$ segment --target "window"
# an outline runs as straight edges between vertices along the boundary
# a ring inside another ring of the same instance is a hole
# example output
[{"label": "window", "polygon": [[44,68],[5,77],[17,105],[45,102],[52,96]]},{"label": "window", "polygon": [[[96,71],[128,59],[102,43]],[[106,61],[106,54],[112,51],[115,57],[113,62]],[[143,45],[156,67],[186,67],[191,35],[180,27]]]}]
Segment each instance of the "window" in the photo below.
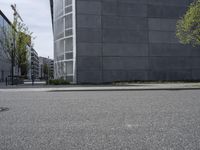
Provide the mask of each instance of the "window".
[{"label": "window", "polygon": [[73,52],[69,52],[71,53],[66,53],[65,56],[66,59],[73,59]]},{"label": "window", "polygon": [[65,52],[73,51],[73,38],[68,38],[66,39],[65,40]]},{"label": "window", "polygon": [[69,75],[73,74],[73,61],[68,61],[70,62],[66,62],[66,71],[67,75]]},{"label": "window", "polygon": [[65,19],[61,18],[57,20],[56,21],[54,25],[55,37],[56,40],[63,37],[64,35],[64,20]]},{"label": "window", "polygon": [[0,28],[4,27],[3,26],[3,22],[4,20],[2,16],[0,16]]},{"label": "window", "polygon": [[73,30],[71,29],[67,29],[65,32],[65,36],[71,36],[73,34]]},{"label": "window", "polygon": [[65,10],[65,14],[70,13],[68,12],[72,12],[72,6],[68,7],[66,7]]},{"label": "window", "polygon": [[54,12],[54,18],[56,18],[63,15],[63,0],[56,0],[56,2],[54,4],[54,9],[55,7]]},{"label": "window", "polygon": [[59,56],[60,54],[64,54],[64,40],[60,40],[56,42],[55,43],[55,47],[56,55]]},{"label": "window", "polygon": [[4,21],[2,16],[0,16],[0,37],[2,40],[3,36],[3,21]]},{"label": "window", "polygon": [[72,4],[72,0],[65,0],[65,6],[71,5]]},{"label": "window", "polygon": [[72,14],[68,14],[70,15],[65,16],[65,29],[70,28],[72,28]]}]

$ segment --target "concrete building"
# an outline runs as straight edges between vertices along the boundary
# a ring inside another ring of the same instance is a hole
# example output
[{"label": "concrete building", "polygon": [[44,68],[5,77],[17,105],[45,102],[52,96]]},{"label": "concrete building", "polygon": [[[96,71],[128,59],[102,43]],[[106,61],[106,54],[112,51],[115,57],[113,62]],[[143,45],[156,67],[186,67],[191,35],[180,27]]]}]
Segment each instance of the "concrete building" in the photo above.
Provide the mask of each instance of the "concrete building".
[{"label": "concrete building", "polygon": [[8,19],[2,12],[0,9],[0,42],[1,40],[0,45],[0,82],[5,82],[6,76],[7,78],[10,74],[11,76],[11,60],[8,53],[7,52],[7,51],[4,44],[5,44],[5,42],[6,34],[5,34],[7,30],[11,29],[11,23]]},{"label": "concrete building", "polygon": [[44,66],[47,65],[49,69],[49,74],[51,79],[52,78],[53,80],[54,76],[53,78],[54,72],[54,60],[47,58],[43,57],[39,57],[39,78],[41,79],[45,79],[45,75],[46,76],[44,72]]},{"label": "concrete building", "polygon": [[169,81],[184,80],[200,80],[200,48],[180,44],[175,35],[176,23],[177,19],[181,17],[185,12],[192,0],[50,0],[53,23],[54,38],[55,74],[55,78],[63,77],[75,83],[98,83],[118,81],[127,81],[140,80],[144,81],[153,80],[165,80]]},{"label": "concrete building", "polygon": [[29,79],[33,79],[31,78],[34,77],[34,79],[38,79],[39,77],[39,60],[38,53],[34,50],[36,49],[31,48],[31,65],[29,71],[31,73],[28,73],[32,76],[29,76]]}]

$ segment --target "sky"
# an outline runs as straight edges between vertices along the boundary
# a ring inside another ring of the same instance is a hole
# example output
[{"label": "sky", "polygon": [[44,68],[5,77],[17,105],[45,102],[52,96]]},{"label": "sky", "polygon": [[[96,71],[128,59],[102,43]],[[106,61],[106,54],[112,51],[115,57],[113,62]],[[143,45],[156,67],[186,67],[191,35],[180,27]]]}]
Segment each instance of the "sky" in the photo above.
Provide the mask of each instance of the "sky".
[{"label": "sky", "polygon": [[24,22],[28,27],[31,32],[33,32],[33,36],[37,38],[33,41],[34,43],[34,48],[38,53],[39,56],[48,57],[53,58],[53,39],[52,26],[50,8],[49,0],[0,0],[0,9],[8,18],[12,23],[13,19],[13,11],[10,6],[11,4],[15,4],[17,5],[17,9]]}]

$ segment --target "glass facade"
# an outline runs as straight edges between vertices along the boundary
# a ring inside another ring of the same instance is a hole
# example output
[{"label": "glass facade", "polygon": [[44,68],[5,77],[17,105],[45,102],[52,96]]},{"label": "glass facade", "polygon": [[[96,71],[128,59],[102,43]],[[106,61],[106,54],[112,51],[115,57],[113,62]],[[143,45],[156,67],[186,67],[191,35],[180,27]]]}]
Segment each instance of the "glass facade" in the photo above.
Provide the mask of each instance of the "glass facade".
[{"label": "glass facade", "polygon": [[[3,18],[0,14],[0,37],[1,41],[3,38],[3,34],[4,22]],[[0,43],[0,47],[1,47],[3,46],[1,45],[2,43]],[[2,49],[3,48],[1,48],[1,49]]]},{"label": "glass facade", "polygon": [[6,36],[7,31],[8,31],[12,30],[10,29],[11,27],[7,21],[6,21],[2,15],[1,13],[0,16],[0,82],[4,82],[6,77],[10,75],[11,63],[9,59],[9,56],[7,52],[6,54],[5,43],[5,39],[7,35]]},{"label": "glass facade", "polygon": [[53,18],[54,18],[53,22],[54,28],[54,68],[54,77],[58,79],[59,78],[63,78],[71,82],[76,82],[76,66],[75,62],[76,56],[76,47],[75,42],[76,44],[75,31],[75,0],[54,0],[53,3],[54,8],[53,9],[54,14]]}]

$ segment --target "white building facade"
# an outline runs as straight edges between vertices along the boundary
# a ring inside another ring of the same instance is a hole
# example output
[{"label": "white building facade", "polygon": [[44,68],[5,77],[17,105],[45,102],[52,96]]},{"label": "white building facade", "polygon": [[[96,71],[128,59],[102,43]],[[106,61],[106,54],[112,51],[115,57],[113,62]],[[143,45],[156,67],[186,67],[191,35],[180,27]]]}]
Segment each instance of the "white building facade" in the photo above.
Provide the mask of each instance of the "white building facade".
[{"label": "white building facade", "polygon": [[72,82],[76,82],[76,43],[76,32],[75,23],[76,25],[75,18],[75,0],[55,0],[57,1],[53,1],[54,11],[53,15],[54,21],[53,19],[54,29],[54,71],[54,76],[56,79],[61,78],[63,78],[67,80]]}]

